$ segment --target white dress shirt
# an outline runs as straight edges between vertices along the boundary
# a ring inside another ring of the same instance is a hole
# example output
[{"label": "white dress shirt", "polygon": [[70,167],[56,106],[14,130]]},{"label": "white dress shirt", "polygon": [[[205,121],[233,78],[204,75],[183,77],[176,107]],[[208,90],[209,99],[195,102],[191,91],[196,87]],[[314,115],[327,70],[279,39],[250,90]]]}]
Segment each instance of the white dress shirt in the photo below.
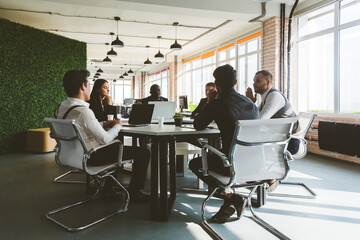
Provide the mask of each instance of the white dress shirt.
[{"label": "white dress shirt", "polygon": [[117,137],[120,130],[121,130],[121,125],[117,124],[107,131],[106,132],[100,123],[99,123],[91,109],[89,109],[89,104],[81,99],[68,97],[67,100],[63,101],[60,105],[56,114],[57,118],[61,119],[70,107],[76,105],[82,105],[71,110],[66,118],[67,119],[75,119],[79,129],[89,151],[90,150],[100,145],[106,144],[110,142]]},{"label": "white dress shirt", "polygon": [[[279,92],[275,91],[274,91],[269,94],[269,92],[271,89],[270,87],[265,93],[261,95],[262,100],[259,108],[260,114],[260,119],[269,119],[277,112],[283,107],[285,106],[286,102],[284,98]],[[265,97],[266,99],[265,105],[264,103]]]}]

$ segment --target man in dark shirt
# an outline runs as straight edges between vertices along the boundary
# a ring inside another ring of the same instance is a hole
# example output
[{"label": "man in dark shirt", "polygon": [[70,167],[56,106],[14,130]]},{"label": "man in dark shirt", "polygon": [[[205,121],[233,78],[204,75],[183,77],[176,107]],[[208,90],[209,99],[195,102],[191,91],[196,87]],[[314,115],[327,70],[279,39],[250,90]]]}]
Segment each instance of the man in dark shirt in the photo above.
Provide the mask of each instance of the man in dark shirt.
[{"label": "man in dark shirt", "polygon": [[[200,113],[194,118],[194,127],[199,130],[204,129],[213,121],[215,121],[220,131],[222,140],[222,148],[219,150],[228,156],[235,128],[235,120],[255,119],[259,119],[259,113],[255,104],[248,98],[236,92],[233,86],[237,83],[236,76],[236,72],[231,65],[225,65],[217,68],[213,74],[218,92],[216,95],[214,93],[209,96],[209,101],[205,105]],[[213,222],[223,223],[227,222],[231,215],[236,211],[241,216],[246,205],[246,201],[239,195],[231,193],[226,195],[224,203],[218,212],[212,218]],[[223,166],[222,160],[215,155],[208,155],[208,169],[225,176],[229,176],[230,172],[229,168]],[[204,176],[200,170],[202,166],[202,162],[201,158],[194,158],[189,164],[190,169],[211,188],[217,185],[210,177]]]},{"label": "man in dark shirt", "polygon": [[200,113],[205,105],[209,100],[210,93],[211,95],[213,91],[216,91],[216,88],[215,83],[211,82],[208,82],[205,86],[205,90],[206,98],[202,98],[196,109],[191,113],[191,118],[195,118],[196,115]]},{"label": "man in dark shirt", "polygon": [[168,99],[161,96],[161,93],[159,85],[155,84],[150,87],[150,93],[151,95],[149,97],[142,99],[142,104],[148,104],[149,101],[168,101]]}]

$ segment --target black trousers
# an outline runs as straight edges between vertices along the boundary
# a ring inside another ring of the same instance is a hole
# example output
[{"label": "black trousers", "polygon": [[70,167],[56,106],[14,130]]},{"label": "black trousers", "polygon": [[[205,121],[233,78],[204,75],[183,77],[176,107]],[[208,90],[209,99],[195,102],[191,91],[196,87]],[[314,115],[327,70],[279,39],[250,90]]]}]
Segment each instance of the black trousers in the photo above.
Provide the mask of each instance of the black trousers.
[{"label": "black trousers", "polygon": [[[123,146],[123,155],[122,160],[128,160],[133,159],[134,161],[132,168],[132,175],[129,188],[130,191],[135,191],[143,189],[145,184],[148,164],[150,159],[150,152],[146,147],[141,147]],[[108,164],[116,162],[118,154],[119,148],[119,144],[113,144],[96,152],[91,155],[87,165],[92,166],[96,166]]]},{"label": "black trousers", "polygon": [[[204,176],[202,172],[200,170],[202,167],[202,159],[203,158],[199,157],[191,160],[189,164],[189,167],[193,172],[196,175],[203,181],[208,185],[209,189],[212,189],[218,186],[217,182],[213,180],[214,179],[208,176]],[[224,167],[223,163],[221,159],[215,155],[207,155],[208,163],[208,170],[210,170],[225,176],[230,176],[230,168],[228,167]]]}]

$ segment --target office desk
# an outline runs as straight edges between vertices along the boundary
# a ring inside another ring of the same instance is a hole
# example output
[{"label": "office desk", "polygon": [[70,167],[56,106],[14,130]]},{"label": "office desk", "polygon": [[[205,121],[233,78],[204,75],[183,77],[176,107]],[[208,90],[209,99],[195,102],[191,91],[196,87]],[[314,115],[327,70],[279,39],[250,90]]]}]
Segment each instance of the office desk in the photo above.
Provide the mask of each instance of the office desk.
[{"label": "office desk", "polygon": [[[181,137],[183,139],[187,137],[191,138],[215,138],[220,136],[220,131],[216,129],[197,130],[187,127],[177,127],[173,125],[164,125],[162,128],[157,125],[148,125],[150,126],[138,127],[123,127],[119,134],[122,136],[129,136],[142,138],[143,137],[150,137],[152,141],[151,150],[151,219],[156,220],[167,221],[171,212],[174,203],[176,198],[176,178],[175,159],[176,155],[175,150],[176,137]],[[167,161],[169,155],[170,185],[170,196],[168,196],[168,161]]]}]

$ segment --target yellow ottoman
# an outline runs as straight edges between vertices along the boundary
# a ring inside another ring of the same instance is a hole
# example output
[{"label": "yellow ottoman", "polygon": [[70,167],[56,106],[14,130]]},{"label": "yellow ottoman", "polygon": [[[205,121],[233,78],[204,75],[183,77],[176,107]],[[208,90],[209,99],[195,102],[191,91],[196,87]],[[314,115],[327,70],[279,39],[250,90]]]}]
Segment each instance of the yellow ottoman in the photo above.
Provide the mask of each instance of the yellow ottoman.
[{"label": "yellow ottoman", "polygon": [[49,152],[53,151],[55,146],[56,146],[56,141],[50,137],[49,132],[50,134],[50,129],[48,128],[41,128],[37,129],[31,129],[27,130],[26,137],[26,150],[32,152],[40,152],[42,153]]}]

